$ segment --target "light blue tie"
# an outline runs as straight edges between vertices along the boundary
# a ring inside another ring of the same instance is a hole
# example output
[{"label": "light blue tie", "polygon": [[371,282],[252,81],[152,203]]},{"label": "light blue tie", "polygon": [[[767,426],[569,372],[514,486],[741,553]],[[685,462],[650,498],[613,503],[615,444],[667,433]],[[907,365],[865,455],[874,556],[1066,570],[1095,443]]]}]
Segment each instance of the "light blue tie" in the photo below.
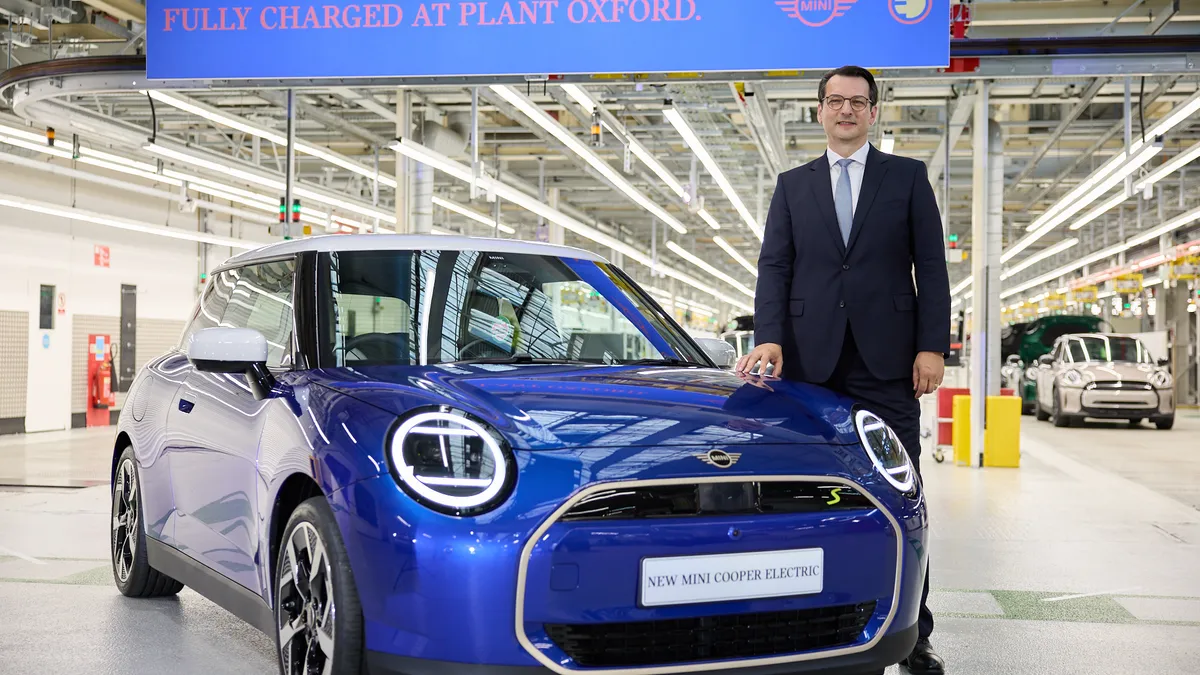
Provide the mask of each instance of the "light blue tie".
[{"label": "light blue tie", "polygon": [[848,245],[849,238],[853,221],[853,201],[849,169],[852,159],[840,159],[837,163],[841,168],[840,176],[835,191],[835,208],[844,244]]}]

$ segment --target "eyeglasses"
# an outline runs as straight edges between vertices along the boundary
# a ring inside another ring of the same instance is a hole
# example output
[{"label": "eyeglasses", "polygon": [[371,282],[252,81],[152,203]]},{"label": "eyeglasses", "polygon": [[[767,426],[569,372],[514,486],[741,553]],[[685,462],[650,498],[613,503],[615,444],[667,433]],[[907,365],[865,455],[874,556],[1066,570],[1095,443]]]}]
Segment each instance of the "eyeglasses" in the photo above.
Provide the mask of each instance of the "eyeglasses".
[{"label": "eyeglasses", "polygon": [[873,103],[870,99],[860,96],[853,97],[849,99],[841,96],[833,95],[825,98],[824,102],[826,106],[835,111],[840,110],[848,99],[852,109],[857,112],[861,112]]}]

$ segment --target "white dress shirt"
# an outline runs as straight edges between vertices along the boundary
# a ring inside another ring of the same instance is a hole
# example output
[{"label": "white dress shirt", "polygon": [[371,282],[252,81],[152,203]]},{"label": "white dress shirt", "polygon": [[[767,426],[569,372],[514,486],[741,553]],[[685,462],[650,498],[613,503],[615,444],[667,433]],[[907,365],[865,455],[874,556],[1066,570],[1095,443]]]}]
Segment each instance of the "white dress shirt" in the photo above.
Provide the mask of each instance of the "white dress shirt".
[{"label": "white dress shirt", "polygon": [[[850,175],[852,202],[852,215],[856,209],[865,170],[865,164],[870,148],[870,143],[864,143],[862,147],[847,158],[854,161],[848,168]],[[827,156],[830,167],[830,173],[832,192],[836,200],[836,192],[842,169],[837,163],[843,157],[831,149],[827,147]]]}]

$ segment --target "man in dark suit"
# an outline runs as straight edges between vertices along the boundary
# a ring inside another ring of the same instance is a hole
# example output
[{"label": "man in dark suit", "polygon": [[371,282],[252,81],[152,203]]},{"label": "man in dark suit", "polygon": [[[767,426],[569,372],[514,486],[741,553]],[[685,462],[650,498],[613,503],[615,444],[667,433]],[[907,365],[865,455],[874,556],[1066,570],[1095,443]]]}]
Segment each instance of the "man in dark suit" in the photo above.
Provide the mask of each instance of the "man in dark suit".
[{"label": "man in dark suit", "polygon": [[[920,472],[920,397],[940,387],[950,340],[950,293],[940,216],[923,162],[882,153],[867,142],[870,127],[876,122],[878,90],[870,71],[850,65],[827,73],[819,85],[818,118],[827,133],[828,150],[812,162],[779,175],[765,227],[755,301],[755,349],[740,360],[736,370],[747,374],[773,366],[772,375],[825,386],[846,395],[880,416],[894,429]],[[944,664],[928,642],[934,620],[926,605],[927,575],[919,618],[919,638],[913,652],[902,663],[913,673],[944,673]]]}]

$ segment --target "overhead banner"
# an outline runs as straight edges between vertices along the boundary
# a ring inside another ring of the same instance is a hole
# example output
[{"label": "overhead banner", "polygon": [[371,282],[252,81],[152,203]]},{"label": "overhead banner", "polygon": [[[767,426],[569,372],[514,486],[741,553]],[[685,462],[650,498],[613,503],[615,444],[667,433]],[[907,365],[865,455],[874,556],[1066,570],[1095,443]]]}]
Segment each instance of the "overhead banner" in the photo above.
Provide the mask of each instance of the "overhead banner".
[{"label": "overhead banner", "polygon": [[871,68],[947,67],[950,59],[950,0],[518,0],[353,2],[337,0],[291,4],[258,3],[235,0],[165,0],[147,4],[147,74],[150,79],[282,79],[556,75],[815,70],[853,64]]}]

